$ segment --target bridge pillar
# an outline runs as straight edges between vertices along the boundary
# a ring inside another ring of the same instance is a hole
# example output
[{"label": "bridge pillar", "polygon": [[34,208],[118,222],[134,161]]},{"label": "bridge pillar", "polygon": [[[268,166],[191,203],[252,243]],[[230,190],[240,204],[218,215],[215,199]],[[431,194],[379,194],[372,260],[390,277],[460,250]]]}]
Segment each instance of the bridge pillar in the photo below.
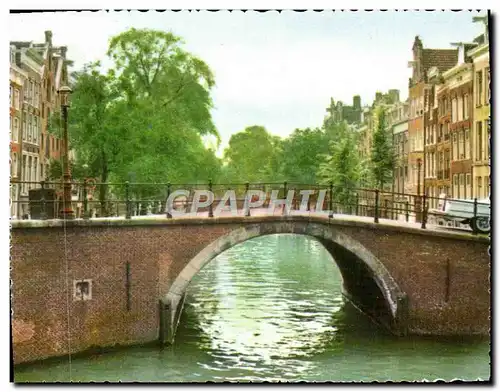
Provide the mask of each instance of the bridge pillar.
[{"label": "bridge pillar", "polygon": [[176,302],[175,300],[166,302],[166,301],[160,298],[159,305],[159,341],[161,345],[169,345],[173,344],[175,337],[176,330],[181,316],[185,300],[186,294],[184,293]]}]

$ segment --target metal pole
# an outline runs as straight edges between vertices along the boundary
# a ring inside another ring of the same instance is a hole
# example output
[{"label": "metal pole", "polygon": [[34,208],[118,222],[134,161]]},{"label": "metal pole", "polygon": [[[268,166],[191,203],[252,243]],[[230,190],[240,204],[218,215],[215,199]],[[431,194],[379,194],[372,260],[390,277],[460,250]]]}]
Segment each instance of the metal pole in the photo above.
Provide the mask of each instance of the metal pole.
[{"label": "metal pole", "polygon": [[423,207],[422,220],[421,227],[422,229],[426,229],[427,217],[427,210],[426,205],[427,201],[426,198],[426,194],[424,191],[423,198]]},{"label": "metal pole", "polygon": [[283,215],[287,215],[286,207],[287,191],[287,181],[285,181],[284,184],[284,196],[285,202],[283,207],[282,212]]},{"label": "metal pole", "polygon": [[47,218],[46,207],[45,188],[45,181],[41,181],[41,190],[42,194],[41,199],[41,218],[42,220],[46,220]]},{"label": "metal pole", "polygon": [[377,188],[375,191],[375,208],[374,221],[375,223],[379,223],[379,191]]},{"label": "metal pole", "polygon": [[[209,217],[213,218],[213,210],[212,203],[210,203],[209,208]],[[212,194],[212,181],[213,180],[209,179],[209,190]]]},{"label": "metal pole", "polygon": [[172,218],[170,207],[169,202],[168,204],[168,199],[170,195],[171,191],[171,185],[169,182],[167,185],[167,193],[166,210],[166,217],[170,219],[171,218]]},{"label": "metal pole", "polygon": [[245,203],[246,207],[245,216],[250,216],[250,209],[249,204],[251,200],[248,200],[249,183],[247,182],[245,185]]},{"label": "metal pole", "polygon": [[84,181],[83,196],[83,217],[84,219],[88,218],[88,205],[87,184],[87,180],[85,177]]},{"label": "metal pole", "polygon": [[131,219],[131,212],[130,195],[130,191],[129,186],[130,186],[128,181],[126,181],[125,186],[125,190],[126,208],[126,219]]},{"label": "metal pole", "polygon": [[63,208],[60,213],[60,219],[74,219],[74,213],[72,209],[71,196],[71,174],[69,162],[68,149],[68,105],[66,104],[61,105],[63,121],[63,141],[64,145],[63,156],[63,161],[64,171],[63,178],[64,182],[63,193]]},{"label": "metal pole", "polygon": [[421,178],[420,180],[421,174],[421,170],[422,162],[420,158],[418,158],[417,161],[417,198],[415,208],[416,215],[415,217],[417,222],[421,221],[421,213],[422,209],[421,198],[421,188],[420,190],[421,184]]},{"label": "metal pole", "polygon": [[329,189],[329,218],[333,218],[333,184],[330,180]]}]

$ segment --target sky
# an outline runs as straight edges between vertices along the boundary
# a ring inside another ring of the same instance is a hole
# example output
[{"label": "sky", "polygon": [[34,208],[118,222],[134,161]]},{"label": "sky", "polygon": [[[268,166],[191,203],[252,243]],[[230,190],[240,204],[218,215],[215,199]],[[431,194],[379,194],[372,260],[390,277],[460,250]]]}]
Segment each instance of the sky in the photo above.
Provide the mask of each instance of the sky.
[{"label": "sky", "polygon": [[377,91],[385,92],[389,89],[399,89],[402,100],[408,96],[408,79],[412,73],[407,63],[413,59],[411,49],[415,36],[419,34],[426,48],[451,48],[450,42],[470,42],[484,30],[481,24],[472,22],[472,18],[477,12],[462,11],[352,12],[331,11],[315,12],[272,11],[263,13],[234,11],[128,12],[60,12],[51,13],[9,14],[9,40],[44,42],[44,30],[53,30],[53,45],[67,45],[68,57],[74,61],[73,71],[81,68],[85,63],[98,60],[106,64],[106,52],[109,38],[132,27],[170,31],[184,39],[184,48],[204,60],[214,72],[216,85],[212,92],[214,104],[212,116],[222,139],[221,151],[228,143],[230,135],[252,125],[263,125],[270,133],[285,137],[298,128],[321,126],[331,97],[351,105],[353,95],[361,95],[362,105],[371,104]]}]

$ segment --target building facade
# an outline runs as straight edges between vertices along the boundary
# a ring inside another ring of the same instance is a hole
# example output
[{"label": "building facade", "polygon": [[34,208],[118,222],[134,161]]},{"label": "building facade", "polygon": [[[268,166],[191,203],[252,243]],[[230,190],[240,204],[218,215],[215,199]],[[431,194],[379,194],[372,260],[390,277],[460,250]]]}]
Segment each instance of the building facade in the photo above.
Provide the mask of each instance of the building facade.
[{"label": "building facade", "polygon": [[394,151],[395,155],[395,164],[393,178],[393,192],[397,193],[398,199],[406,200],[403,194],[408,193],[407,182],[406,180],[408,175],[408,152],[409,148],[408,137],[408,124],[409,106],[407,102],[399,102],[388,110],[388,118],[390,126],[392,130]]},{"label": "building facade", "polygon": [[11,57],[14,61],[15,66],[23,70],[27,76],[24,82],[22,98],[21,148],[20,165],[20,188],[18,198],[18,213],[21,217],[25,217],[29,215],[29,191],[37,187],[40,180],[40,162],[39,158],[40,154],[41,132],[42,118],[40,109],[41,101],[40,97],[41,81],[41,68],[43,60],[33,47],[32,43],[26,42],[13,42],[11,45]]},{"label": "building facade", "polygon": [[10,173],[12,181],[10,197],[11,201],[10,216],[17,219],[20,215],[19,200],[21,185],[14,181],[20,181],[23,175],[20,162],[22,161],[23,153],[22,145],[23,103],[24,90],[25,83],[28,78],[28,74],[15,64],[15,52],[11,47],[10,52],[10,102],[9,106],[10,122]]},{"label": "building facade", "polygon": [[483,42],[475,48],[469,51],[468,54],[472,60],[473,90],[472,99],[473,121],[471,125],[472,137],[472,197],[480,199],[484,199],[490,197],[490,158],[491,154],[490,141],[490,62],[488,36],[486,32],[483,36]]},{"label": "building facade", "polygon": [[[424,145],[426,122],[424,114],[425,102],[425,97],[432,88],[432,84],[429,83],[428,76],[428,72],[433,68],[440,72],[444,72],[456,65],[458,60],[458,49],[424,49],[421,39],[417,36],[412,47],[413,53],[413,59],[410,63],[413,69],[412,76],[409,81],[409,96],[410,108],[408,126],[408,136],[410,144],[408,158],[408,189],[412,194],[423,193],[426,188],[425,182],[426,164],[424,153]],[[444,138],[448,131],[446,130],[443,122],[443,127],[438,126],[438,147],[449,140]],[[441,147],[443,163],[442,170],[444,170],[444,146]]]},{"label": "building facade", "polygon": [[452,186],[450,195],[454,198],[465,199],[472,199],[472,148],[471,137],[472,115],[472,97],[473,93],[472,74],[472,65],[469,58],[464,57],[467,49],[466,45],[461,44],[459,48],[459,63],[454,67],[447,71],[443,74],[444,82],[448,86],[451,110],[451,120],[449,124],[449,128],[451,141],[451,158],[450,173]]},{"label": "building facade", "polygon": [[[40,186],[40,181],[47,180],[49,164],[52,159],[58,160],[63,146],[60,138],[48,132],[48,124],[52,115],[59,112],[60,103],[58,93],[59,88],[68,81],[66,53],[66,47],[53,47],[52,42],[52,35],[51,31],[46,31],[44,43],[16,41],[10,43],[11,55],[11,69],[17,69],[26,74],[21,92],[21,103],[19,118],[19,146],[15,146],[21,151],[11,157],[13,163],[19,167],[17,178],[21,183],[17,192],[18,208],[15,212],[17,217],[29,217],[29,191]],[[11,127],[15,128],[16,124],[15,118]]]},{"label": "building facade", "polygon": [[360,124],[362,121],[362,112],[361,99],[359,95],[353,96],[353,102],[352,106],[346,105],[341,101],[335,102],[333,98],[331,98],[330,106],[327,108],[328,116],[325,121],[341,122],[344,121],[350,124]]}]

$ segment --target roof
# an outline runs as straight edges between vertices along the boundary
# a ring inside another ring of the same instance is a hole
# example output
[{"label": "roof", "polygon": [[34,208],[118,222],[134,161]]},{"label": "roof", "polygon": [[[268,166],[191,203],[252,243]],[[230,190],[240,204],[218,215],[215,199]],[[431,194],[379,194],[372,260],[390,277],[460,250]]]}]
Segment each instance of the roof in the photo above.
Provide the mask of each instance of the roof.
[{"label": "roof", "polygon": [[451,68],[457,64],[458,60],[458,49],[423,49],[422,55],[423,63],[423,71],[426,72],[433,67],[437,67],[441,73]]},{"label": "roof", "polygon": [[32,43],[32,41],[10,41],[10,45],[15,46],[17,48],[30,47]]}]

